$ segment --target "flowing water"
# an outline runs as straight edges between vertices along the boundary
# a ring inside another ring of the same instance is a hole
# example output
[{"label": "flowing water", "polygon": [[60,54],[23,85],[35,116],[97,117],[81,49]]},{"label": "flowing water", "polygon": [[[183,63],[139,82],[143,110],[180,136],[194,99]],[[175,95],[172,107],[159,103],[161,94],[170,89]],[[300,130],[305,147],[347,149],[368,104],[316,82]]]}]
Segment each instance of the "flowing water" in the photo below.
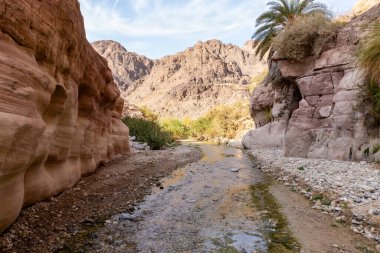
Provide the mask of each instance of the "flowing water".
[{"label": "flowing water", "polygon": [[288,233],[286,226],[277,210],[266,210],[266,205],[273,209],[277,209],[265,187],[267,179],[255,166],[252,160],[242,151],[238,149],[204,144],[199,145],[205,155],[202,160],[175,171],[172,176],[162,181],[162,186],[154,190],[136,209],[133,213],[126,213],[120,214],[107,221],[106,226],[100,229],[95,235],[96,241],[87,252],[155,252],[159,253],[182,252],[297,252],[297,244]]}]

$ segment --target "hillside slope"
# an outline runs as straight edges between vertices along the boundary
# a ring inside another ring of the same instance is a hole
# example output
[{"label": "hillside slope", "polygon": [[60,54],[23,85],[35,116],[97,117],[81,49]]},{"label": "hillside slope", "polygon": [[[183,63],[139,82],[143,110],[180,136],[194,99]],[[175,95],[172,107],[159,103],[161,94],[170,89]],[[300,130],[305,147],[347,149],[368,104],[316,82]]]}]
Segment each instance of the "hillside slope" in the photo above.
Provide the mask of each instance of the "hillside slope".
[{"label": "hillside slope", "polygon": [[114,41],[108,40],[104,40],[91,43],[91,44],[96,51],[105,58],[106,58],[109,66],[112,71],[116,84],[119,86],[120,90],[126,90],[131,83],[150,73],[154,63],[154,61],[144,56],[142,56],[132,52],[128,52],[120,43]]},{"label": "hillside slope", "polygon": [[204,42],[198,42],[195,46],[174,55],[164,57],[156,61],[150,73],[132,84],[123,95],[132,103],[141,106],[147,106],[163,117],[175,117],[182,118],[186,117],[195,118],[204,114],[215,106],[223,104],[233,104],[239,101],[249,101],[248,85],[253,75],[262,71],[266,68],[266,64],[255,56],[250,49],[249,43],[246,47],[247,51],[231,44],[226,45],[216,39]]}]

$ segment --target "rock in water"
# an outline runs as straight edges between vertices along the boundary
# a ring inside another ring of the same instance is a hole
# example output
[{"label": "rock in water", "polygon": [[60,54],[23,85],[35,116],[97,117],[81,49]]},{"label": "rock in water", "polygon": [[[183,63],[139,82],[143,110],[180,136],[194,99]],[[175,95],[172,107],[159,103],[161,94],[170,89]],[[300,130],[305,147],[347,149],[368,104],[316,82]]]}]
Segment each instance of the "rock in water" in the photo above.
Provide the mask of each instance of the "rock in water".
[{"label": "rock in water", "polygon": [[21,1],[5,0],[0,2],[0,112],[1,116],[0,129],[0,201],[0,232],[9,226],[18,216],[23,206],[43,200],[75,184],[83,174],[95,170],[98,164],[113,158],[117,153],[129,152],[128,128],[121,122],[120,118],[124,103],[105,59],[96,53],[86,39],[78,0],[55,0]]}]

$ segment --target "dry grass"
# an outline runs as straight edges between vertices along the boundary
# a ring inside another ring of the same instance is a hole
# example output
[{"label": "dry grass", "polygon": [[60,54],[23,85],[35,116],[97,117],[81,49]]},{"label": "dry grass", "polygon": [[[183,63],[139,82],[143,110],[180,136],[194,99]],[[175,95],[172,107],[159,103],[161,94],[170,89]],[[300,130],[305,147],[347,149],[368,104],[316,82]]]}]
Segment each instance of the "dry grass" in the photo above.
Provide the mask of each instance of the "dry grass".
[{"label": "dry grass", "polygon": [[301,61],[306,57],[312,55],[319,55],[324,45],[335,36],[337,29],[340,25],[336,22],[333,22],[325,16],[316,14],[312,15],[302,16],[291,23],[277,36],[273,39],[273,47],[280,56],[292,60]]},{"label": "dry grass", "polygon": [[359,50],[358,59],[359,66],[367,73],[369,79],[380,84],[380,22],[368,26],[369,32],[367,39],[364,41]]}]

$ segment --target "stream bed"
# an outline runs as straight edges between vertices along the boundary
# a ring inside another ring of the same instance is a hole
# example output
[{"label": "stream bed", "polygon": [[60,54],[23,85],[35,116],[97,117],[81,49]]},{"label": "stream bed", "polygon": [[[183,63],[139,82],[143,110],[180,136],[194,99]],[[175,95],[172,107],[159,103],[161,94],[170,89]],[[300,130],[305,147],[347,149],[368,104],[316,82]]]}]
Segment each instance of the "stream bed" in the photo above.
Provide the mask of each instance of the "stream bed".
[{"label": "stream bed", "polygon": [[199,144],[205,156],[198,162],[190,164],[183,168],[176,171],[153,190],[152,194],[146,197],[144,202],[137,206],[133,213],[122,213],[107,221],[105,226],[94,234],[94,240],[89,251],[96,252],[155,252],[159,253],[180,252],[298,252],[299,246],[289,233],[278,210],[265,210],[266,206],[277,209],[272,200],[265,187],[268,181],[264,174],[254,166],[253,160],[242,151],[238,149],[205,144]]},{"label": "stream bed", "polygon": [[87,232],[79,234],[73,241],[79,252],[119,252],[166,253],[189,252],[256,253],[322,253],[375,252],[362,245],[362,241],[345,226],[336,223],[334,219],[310,208],[308,201],[285,187],[275,183],[260,170],[252,159],[243,151],[236,148],[206,144],[197,144],[204,154],[202,159],[175,171],[169,177],[165,178],[153,188],[151,194],[146,196],[143,202],[135,206],[134,210],[116,215],[98,226],[89,228]]}]

